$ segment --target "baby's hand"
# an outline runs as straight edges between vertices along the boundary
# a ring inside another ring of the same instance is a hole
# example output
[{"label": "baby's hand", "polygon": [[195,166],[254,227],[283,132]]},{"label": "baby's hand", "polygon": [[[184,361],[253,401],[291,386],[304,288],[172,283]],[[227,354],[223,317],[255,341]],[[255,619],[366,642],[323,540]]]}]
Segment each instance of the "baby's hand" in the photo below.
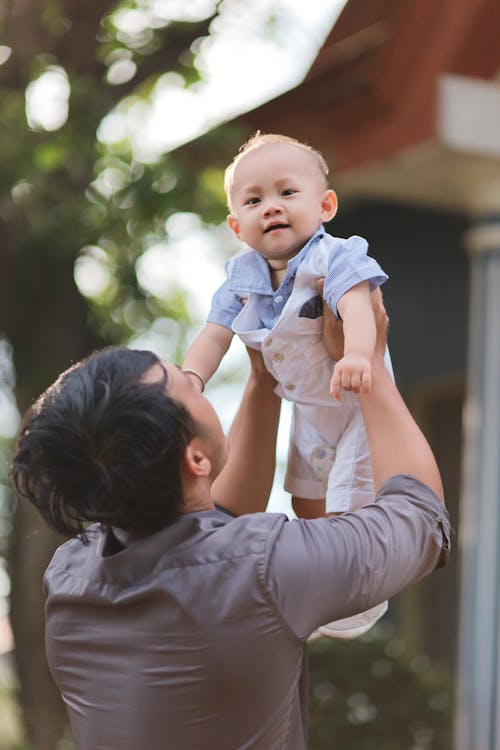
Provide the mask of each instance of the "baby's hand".
[{"label": "baby's hand", "polygon": [[351,352],[343,356],[336,364],[330,384],[330,393],[338,402],[341,397],[341,389],[357,393],[369,393],[371,386],[371,359],[364,354],[355,352]]}]

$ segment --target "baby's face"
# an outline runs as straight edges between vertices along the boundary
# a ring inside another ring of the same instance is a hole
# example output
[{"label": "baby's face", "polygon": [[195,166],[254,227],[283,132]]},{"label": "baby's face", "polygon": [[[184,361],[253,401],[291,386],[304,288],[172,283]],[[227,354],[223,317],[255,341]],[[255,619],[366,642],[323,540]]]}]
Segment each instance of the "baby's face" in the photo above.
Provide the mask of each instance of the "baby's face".
[{"label": "baby's face", "polygon": [[228,218],[229,225],[238,237],[260,253],[275,268],[285,267],[287,262],[294,256],[316,231],[321,223],[332,218],[336,209],[336,198],[334,192],[326,189],[325,180],[315,155],[298,146],[284,143],[267,143],[248,152],[237,164],[234,172],[230,195],[233,212]]}]

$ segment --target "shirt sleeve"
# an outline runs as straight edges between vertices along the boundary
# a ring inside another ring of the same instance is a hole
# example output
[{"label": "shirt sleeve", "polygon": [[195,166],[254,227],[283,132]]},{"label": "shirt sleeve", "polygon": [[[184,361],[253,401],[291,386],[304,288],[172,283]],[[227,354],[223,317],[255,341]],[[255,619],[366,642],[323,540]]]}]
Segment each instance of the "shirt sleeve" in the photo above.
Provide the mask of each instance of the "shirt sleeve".
[{"label": "shirt sleeve", "polygon": [[230,281],[228,278],[216,291],[213,296],[210,310],[207,318],[207,322],[211,322],[219,324],[231,329],[233,321],[243,307],[241,299],[230,287]]},{"label": "shirt sleeve", "polygon": [[450,547],[450,526],[447,511],[429,488],[410,475],[398,475],[385,482],[373,503],[355,512],[336,517],[289,521],[283,524],[272,543],[266,574],[266,583],[283,619],[298,638],[306,638],[320,625],[359,613],[393,596],[407,586],[418,581],[436,568]]},{"label": "shirt sleeve", "polygon": [[384,283],[388,278],[376,260],[367,255],[368,243],[362,237],[353,236],[345,240],[338,240],[331,255],[328,272],[325,278],[324,291],[324,297],[327,303],[334,313],[338,316],[337,309],[338,302],[343,295],[354,286],[364,281],[369,281],[371,291]]}]

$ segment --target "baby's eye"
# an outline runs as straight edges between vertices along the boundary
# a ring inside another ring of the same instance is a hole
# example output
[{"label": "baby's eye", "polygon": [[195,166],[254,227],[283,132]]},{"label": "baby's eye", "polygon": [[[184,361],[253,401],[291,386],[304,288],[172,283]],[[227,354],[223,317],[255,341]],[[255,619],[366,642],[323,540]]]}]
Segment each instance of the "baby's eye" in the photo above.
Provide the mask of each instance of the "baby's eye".
[{"label": "baby's eye", "polygon": [[260,198],[256,196],[249,198],[245,201],[245,205],[255,205],[259,203],[260,202]]},{"label": "baby's eye", "polygon": [[291,188],[286,189],[282,190],[282,195],[286,197],[287,196],[289,196],[295,194],[297,191]]}]

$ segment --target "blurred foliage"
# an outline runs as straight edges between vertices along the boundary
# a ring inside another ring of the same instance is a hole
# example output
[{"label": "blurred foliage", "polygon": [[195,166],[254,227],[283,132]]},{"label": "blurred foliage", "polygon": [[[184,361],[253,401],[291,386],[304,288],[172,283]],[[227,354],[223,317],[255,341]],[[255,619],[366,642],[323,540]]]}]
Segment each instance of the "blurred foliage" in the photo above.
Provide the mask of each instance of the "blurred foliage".
[{"label": "blurred foliage", "polygon": [[[16,243],[15,251],[5,247],[6,255],[14,259],[22,252],[25,262],[19,288],[29,274],[44,280],[49,290],[56,274],[61,275],[64,265],[68,283],[73,283],[68,271],[82,249],[90,245],[101,247],[112,275],[110,289],[93,303],[93,318],[101,338],[108,342],[125,341],[134,331],[130,316],[123,315],[123,309],[131,304],[141,305],[140,319],[143,325],[160,314],[187,321],[186,305],[179,299],[150,301],[147,293],[138,286],[134,270],[135,262],[149,244],[166,240],[165,220],[174,212],[191,208],[195,197],[199,196],[200,210],[210,205],[209,219],[223,218],[222,205],[214,206],[210,194],[193,170],[167,156],[150,165],[136,163],[127,141],[108,148],[96,141],[96,129],[103,118],[122,98],[121,86],[110,86],[105,79],[106,71],[125,51],[137,66],[134,98],[146,92],[165,70],[174,70],[186,80],[193,81],[197,76],[193,58],[180,64],[178,57],[202,34],[208,32],[209,20],[203,23],[165,23],[163,28],[152,29],[147,41],[131,36],[124,37],[114,25],[112,12],[95,28],[88,29],[92,44],[87,53],[102,62],[90,66],[72,52],[65,57],[57,54],[60,27],[65,29],[63,7],[56,3],[46,3],[38,22],[48,30],[57,29],[49,40],[51,53],[37,54],[30,60],[22,59],[25,75],[20,75],[14,86],[0,73],[0,88],[3,105],[0,115],[0,187],[1,193],[0,218],[11,231],[5,234]],[[29,129],[26,125],[25,106],[25,89],[31,78],[57,63],[66,71],[71,87],[68,118],[61,128],[48,132],[40,128]],[[2,307],[0,326],[13,341],[15,361],[20,357],[16,347],[18,332],[9,320],[12,310]],[[117,4],[118,9],[131,4]],[[55,23],[58,12],[61,24]]]},{"label": "blurred foliage", "polygon": [[[241,132],[227,126],[205,137],[204,146],[213,156],[210,167],[199,168],[196,161],[180,152],[156,156],[155,161],[142,163],[137,158],[126,135],[111,144],[101,142],[96,135],[102,122],[111,114],[126,118],[131,111],[147,114],[154,92],[168,80],[186,87],[199,80],[198,55],[203,42],[214,32],[212,23],[237,10],[240,0],[212,1],[204,4],[156,3],[152,0],[88,2],[82,15],[78,3],[29,0],[21,6],[6,0],[0,3],[0,25],[3,43],[11,47],[11,55],[0,67],[0,230],[0,274],[7,291],[0,301],[0,334],[11,340],[15,365],[23,381],[17,391],[22,409],[51,379],[60,363],[48,352],[46,366],[42,344],[28,334],[30,325],[51,326],[51,316],[65,312],[67,329],[72,315],[64,297],[76,293],[71,268],[80,255],[99,254],[97,261],[105,268],[110,283],[87,299],[94,334],[86,336],[87,348],[100,343],[126,342],[161,316],[177,321],[177,348],[182,348],[190,316],[181,278],[177,290],[167,298],[153,295],[139,285],[134,266],[148,247],[169,240],[166,220],[178,211],[198,212],[207,225],[220,223],[225,215],[221,171],[233,149],[241,142]],[[28,111],[26,93],[45,74],[57,75],[68,86],[67,118],[58,126],[47,127]],[[59,310],[41,309],[42,283]],[[277,25],[274,11],[257,26],[260,33]],[[197,6],[205,8],[206,18],[193,18]],[[28,366],[30,354],[39,362],[36,372]],[[21,294],[27,300],[23,314],[17,303]]]},{"label": "blurred foliage", "polygon": [[310,697],[309,750],[447,750],[451,747],[450,726],[452,700],[450,679],[424,655],[407,656],[404,641],[392,636],[390,628],[381,624],[361,639],[345,642],[320,638],[309,643]]}]

